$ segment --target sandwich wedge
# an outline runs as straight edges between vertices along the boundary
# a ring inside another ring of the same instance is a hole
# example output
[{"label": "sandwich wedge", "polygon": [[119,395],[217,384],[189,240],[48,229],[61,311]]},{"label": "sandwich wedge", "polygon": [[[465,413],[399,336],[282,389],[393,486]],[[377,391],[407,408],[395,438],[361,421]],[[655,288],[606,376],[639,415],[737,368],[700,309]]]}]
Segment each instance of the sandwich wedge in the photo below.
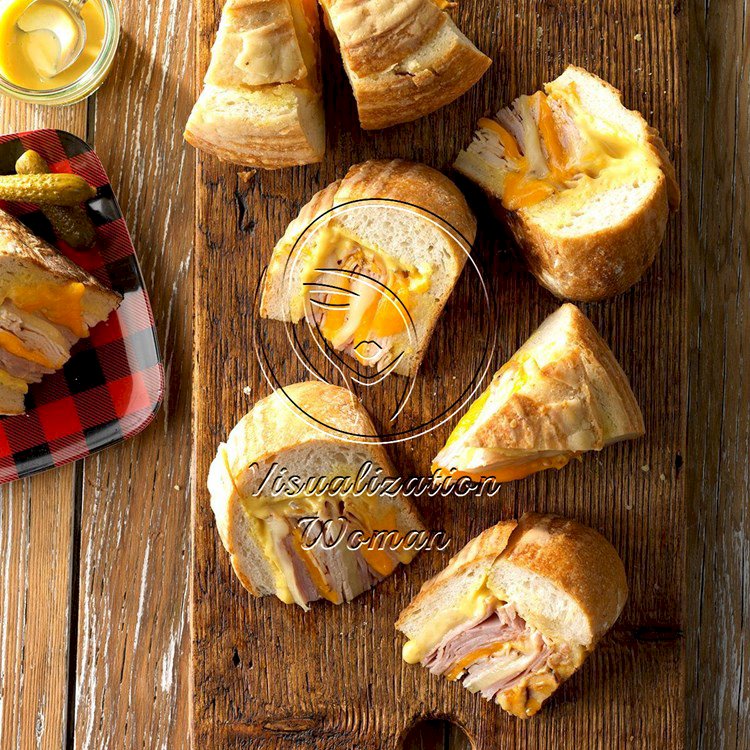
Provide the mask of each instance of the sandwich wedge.
[{"label": "sandwich wedge", "polygon": [[494,117],[481,119],[472,144],[457,157],[454,168],[484,189],[501,218],[510,226],[531,271],[540,283],[560,298],[584,301],[598,300],[621,293],[636,283],[653,261],[665,231],[669,211],[678,209],[680,194],[674,171],[661,138],[640,114],[623,106],[620,91],[579,67],[568,67],[564,73],[532,96],[521,96]]},{"label": "sandwich wedge", "polygon": [[623,564],[613,546],[595,530],[563,517],[528,513],[520,519],[498,523],[468,543],[437,576],[426,582],[412,602],[402,612],[395,626],[409,639],[402,649],[405,662],[426,666],[432,674],[443,675],[494,702],[513,715],[524,719],[534,715],[563,681],[570,678],[621,614],[628,592]]},{"label": "sandwich wedge", "polygon": [[357,103],[361,126],[365,129],[379,129],[417,119],[453,101],[475,84],[491,64],[491,60],[477,49],[458,29],[443,8],[450,4],[429,0],[320,0],[325,13],[326,23],[334,36]]},{"label": "sandwich wedge", "polygon": [[642,414],[626,377],[611,351],[590,322],[574,305],[567,303],[547,318],[528,340],[494,376],[487,390],[472,404],[434,460],[432,470],[436,477],[449,481],[463,477],[478,481],[489,479],[500,482],[516,480],[548,468],[560,469],[572,459],[587,451],[598,451],[610,444],[644,435],[644,424]]},{"label": "sandwich wedge", "polygon": [[62,255],[52,246],[32,233],[16,218],[0,209],[0,414],[16,414],[24,412],[24,398],[29,384],[41,381],[42,377],[61,368],[69,360],[71,347],[81,338],[87,337],[91,328],[108,317],[120,304],[122,297],[104,286],[88,273]]},{"label": "sandwich wedge", "polygon": [[[336,351],[349,355],[357,363],[407,376],[416,373],[440,313],[460,275],[475,235],[476,222],[461,192],[446,176],[422,164],[394,160],[367,162],[351,167],[345,177],[316,194],[291,224],[275,248],[266,273],[260,309],[264,317],[298,323],[306,317]],[[315,232],[305,232],[319,216]],[[377,203],[367,203],[367,199],[384,199]]]},{"label": "sandwich wedge", "polygon": [[192,111],[185,130],[185,139],[195,147],[214,154],[220,159],[242,165],[271,169],[321,161],[325,146],[324,122],[319,65],[319,20],[316,0],[228,0],[224,6],[203,89]]},{"label": "sandwich wedge", "polygon": [[423,530],[419,517],[407,498],[386,483],[373,480],[397,476],[383,448],[378,442],[347,442],[341,435],[375,436],[373,425],[360,403],[345,389],[318,382],[304,382],[288,386],[259,401],[233,429],[225,442],[220,444],[209,473],[208,487],[220,537],[241,583],[254,596],[274,595],[286,603],[295,603],[307,610],[312,601],[324,599],[336,604],[348,602],[392,573],[399,564],[409,564],[417,550],[408,544],[409,533]]}]

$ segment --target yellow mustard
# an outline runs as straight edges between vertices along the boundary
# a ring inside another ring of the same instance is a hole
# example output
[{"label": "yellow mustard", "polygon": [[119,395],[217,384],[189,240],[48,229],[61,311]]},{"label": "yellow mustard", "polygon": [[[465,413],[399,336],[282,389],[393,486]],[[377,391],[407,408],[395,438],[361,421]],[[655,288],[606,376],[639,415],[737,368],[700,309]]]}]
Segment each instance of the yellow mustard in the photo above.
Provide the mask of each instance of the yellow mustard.
[{"label": "yellow mustard", "polygon": [[86,30],[86,41],[80,56],[67,68],[58,72],[58,65],[68,49],[77,42],[78,30],[74,20],[66,6],[57,0],[36,0],[32,9],[32,0],[0,0],[0,73],[10,84],[34,91],[47,91],[67,86],[81,78],[94,63],[102,50],[105,40],[105,18],[100,0],[88,0],[80,11]]}]

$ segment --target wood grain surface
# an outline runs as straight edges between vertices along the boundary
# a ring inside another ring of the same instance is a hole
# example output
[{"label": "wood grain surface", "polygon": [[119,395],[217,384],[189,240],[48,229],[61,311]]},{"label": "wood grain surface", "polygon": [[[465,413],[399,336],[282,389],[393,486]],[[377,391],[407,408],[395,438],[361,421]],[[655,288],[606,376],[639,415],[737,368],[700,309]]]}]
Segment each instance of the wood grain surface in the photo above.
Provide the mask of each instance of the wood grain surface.
[{"label": "wood grain surface", "polygon": [[[356,162],[376,156],[404,157],[445,169],[470,137],[478,118],[558,75],[567,63],[581,64],[623,89],[626,104],[642,111],[663,135],[680,174],[684,176],[686,92],[682,49],[686,41],[682,10],[671,3],[622,0],[603,2],[466,2],[456,11],[459,25],[495,62],[487,76],[459,101],[418,122],[371,134],[359,130],[352,96],[329,43],[324,48],[329,151],[322,165],[243,177],[235,167],[198,155],[195,285],[194,439],[193,700],[195,744],[202,748],[393,748],[421,717],[446,717],[462,725],[479,748],[675,748],[683,746],[684,462],[687,370],[684,209],[669,225],[666,241],[652,269],[634,289],[612,301],[583,307],[624,365],[645,414],[647,437],[639,442],[615,446],[559,473],[549,472],[505,486],[497,498],[444,499],[418,503],[430,528],[444,528],[454,537],[453,551],[494,521],[534,508],[572,515],[602,531],[618,548],[626,564],[632,594],[620,622],[586,665],[532,722],[520,723],[459,687],[402,662],[393,620],[425,579],[447,564],[447,555],[429,552],[344,608],[317,605],[307,614],[272,599],[252,600],[234,577],[215,530],[204,483],[216,444],[268,388],[252,352],[253,327],[259,324],[287,384],[302,376],[280,326],[258,320],[253,313],[255,287],[277,238],[305,201]],[[474,194],[470,193],[481,223],[473,256],[493,293],[497,323],[494,368],[499,367],[558,303],[506,257],[507,241]],[[427,414],[439,413],[454,376],[460,380],[476,345],[476,328],[485,310],[465,274],[442,317],[411,402]],[[414,442],[392,446],[391,457],[404,475],[424,474],[451,427],[447,424]],[[204,72],[220,9],[219,2],[199,5],[199,75]],[[373,407],[376,422],[383,424],[389,391]]]},{"label": "wood grain surface", "polygon": [[[186,445],[189,303],[185,264],[192,245],[188,227],[167,226],[167,207],[178,203],[159,193],[147,222],[137,215],[139,184],[148,184],[151,165],[141,158],[130,164],[118,157],[119,141],[109,155],[96,146],[114,184],[132,192],[121,200],[143,265],[151,269],[147,283],[161,315],[169,313],[169,326],[157,319],[169,375],[169,432],[155,426],[163,460],[170,445],[169,469],[183,474],[172,479],[182,490],[161,494],[169,483],[159,478],[157,494],[140,474],[156,454],[153,449],[141,459],[139,441],[149,439],[150,431],[121,449],[104,483],[95,483],[92,462],[86,467],[91,509],[98,491],[98,518],[90,517],[89,585],[79,588],[80,541],[83,465],[70,466],[0,488],[0,748],[72,748],[83,745],[106,747],[187,747],[186,690],[188,679],[185,588],[189,561],[183,554],[189,519],[183,503]],[[747,381],[743,376],[750,336],[746,157],[750,141],[748,130],[750,62],[744,48],[750,29],[745,0],[708,1],[674,5],[678,16],[690,12],[688,305],[689,357],[688,449],[684,458],[687,489],[687,743],[690,748],[749,750],[750,651],[745,644],[750,613]],[[193,35],[186,32],[194,5],[157,0],[148,7],[124,0],[120,1],[128,60],[115,63],[122,81],[103,104],[112,81],[95,97],[96,107],[37,108],[0,99],[0,126],[3,133],[57,126],[93,140],[129,112],[129,137],[145,155],[161,134],[180,127],[192,102],[190,54]],[[160,170],[179,197],[183,218],[194,200],[189,180],[193,151],[175,143],[163,152]],[[412,750],[465,749],[462,732],[434,724],[414,736]],[[117,650],[129,647],[118,627],[140,620],[138,657],[123,664]],[[90,639],[78,649],[78,609],[71,601],[89,590],[87,618]],[[542,45],[532,53],[555,74],[566,60],[545,41],[543,28]],[[555,18],[554,3],[521,3],[515,12],[531,12],[531,22]],[[119,550],[97,563],[107,513],[116,532],[108,542]],[[145,74],[163,95],[155,122],[153,92],[127,84]],[[253,401],[236,394],[235,404],[225,403],[227,427]],[[509,82],[496,98],[506,98],[539,81],[512,83],[508,73],[489,73]],[[650,78],[639,72],[625,98],[635,107]],[[494,62],[508,71],[521,44],[512,44]],[[641,747],[638,724],[632,722],[633,738],[611,746]],[[199,36],[205,49],[215,33],[205,22]],[[161,88],[162,76],[182,79],[182,85]],[[650,19],[651,43],[657,44],[652,17],[640,11],[637,17]],[[136,514],[126,515],[133,499],[139,504]],[[644,61],[651,52],[632,44]],[[178,184],[179,165],[186,152],[187,160]],[[155,695],[163,716],[155,721]],[[464,8],[458,18],[470,32]],[[631,80],[623,63],[621,83]],[[175,244],[162,242],[164,228]],[[237,593],[238,606],[246,607],[244,595]],[[278,226],[297,209],[292,204]],[[510,737],[529,731],[512,727]],[[131,115],[140,106],[143,122]],[[616,714],[625,725],[624,708]],[[133,588],[122,597],[125,582]],[[80,683],[81,701],[74,701]]]},{"label": "wood grain surface", "polygon": [[689,237],[689,412],[688,449],[686,467],[688,524],[687,685],[689,700],[687,732],[690,748],[750,748],[750,525],[748,457],[750,453],[750,377],[750,214],[748,202],[748,152],[750,141],[750,61],[747,50],[750,25],[748,2],[694,2],[691,8],[689,113],[690,150]]},{"label": "wood grain surface", "polygon": [[193,237],[194,160],[182,143],[181,132],[192,102],[193,17],[191,8],[172,0],[158,0],[148,5],[126,0],[119,2],[123,32],[115,65],[106,85],[86,103],[62,108],[37,107],[0,100],[0,125],[3,133],[55,126],[79,135],[96,148],[123,209],[151,296],[167,378],[164,404],[155,422],[142,435],[84,461],[3,488],[0,503],[0,548],[4,565],[0,589],[0,748],[188,748],[188,696],[189,484],[189,423],[191,300],[190,268]]},{"label": "wood grain surface", "polygon": [[118,65],[96,100],[95,147],[103,155],[139,255],[158,330],[166,377],[164,403],[154,423],[139,437],[86,460],[82,486],[75,718],[75,746],[87,750],[105,747],[186,747],[189,721],[187,695],[189,556],[189,420],[191,301],[190,279],[193,209],[193,160],[182,144],[182,129],[191,105],[192,78],[191,11],[177,0],[163,0],[157,8],[133,2],[123,12],[124,34],[118,54]]},{"label": "wood grain surface", "polygon": [[[71,608],[74,586],[73,563],[76,529],[76,477],[81,467],[72,465],[7,485],[0,492],[0,551],[3,567],[0,589],[0,748],[60,748],[65,742],[68,729],[68,708],[70,697],[70,634],[73,623]],[[3,99],[0,105],[0,127],[4,133],[44,127],[58,127],[85,138],[87,122],[86,103],[58,109],[42,108]]]}]

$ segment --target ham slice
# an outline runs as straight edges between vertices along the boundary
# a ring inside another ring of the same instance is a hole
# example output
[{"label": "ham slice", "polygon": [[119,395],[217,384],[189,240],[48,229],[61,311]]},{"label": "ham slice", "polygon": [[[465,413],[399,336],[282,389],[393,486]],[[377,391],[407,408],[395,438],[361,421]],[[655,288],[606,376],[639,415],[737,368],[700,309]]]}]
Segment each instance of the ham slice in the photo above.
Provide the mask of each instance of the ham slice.
[{"label": "ham slice", "polygon": [[543,668],[552,653],[539,632],[532,629],[516,611],[513,605],[508,603],[465,623],[449,632],[432,652],[421,661],[434,674],[445,674],[456,668],[471,655],[500,644],[523,640],[523,649],[511,648],[495,655],[490,652],[479,657],[474,663],[466,665],[460,672],[458,678],[464,677],[464,685],[473,692],[479,691],[484,698],[493,699],[497,694],[514,686],[531,674]]},{"label": "ham slice", "polygon": [[[45,374],[51,374],[54,370],[45,366],[17,356],[0,347],[0,367],[13,376],[21,379],[29,383],[36,383],[40,382]],[[8,330],[6,329],[0,324],[0,330]]]},{"label": "ham slice", "polygon": [[18,337],[28,349],[42,353],[54,367],[53,369],[45,368],[45,373],[54,372],[54,368],[59,368],[68,360],[70,347],[72,343],[61,331],[62,327],[57,327],[38,315],[20,310],[7,299],[0,306],[0,330],[6,331]]},{"label": "ham slice", "polygon": [[[370,588],[382,578],[368,566],[360,551],[349,549],[346,543],[346,531],[339,536],[337,528],[330,528],[329,533],[329,545],[319,542],[305,549],[305,553],[313,559],[327,587],[338,594],[343,601],[349,601]],[[273,539],[278,560],[284,573],[287,583],[297,603],[304,607],[310,603],[324,597],[312,577],[307,564],[300,556],[292,538],[292,532],[300,519],[271,517],[266,520]],[[314,539],[316,529],[311,527],[310,533]],[[333,522],[336,525],[342,523],[335,518]]]},{"label": "ham slice", "polygon": [[[545,644],[541,635],[537,631],[532,638],[534,650],[527,654],[520,655],[516,658],[500,657],[488,660],[489,664],[482,675],[477,667],[469,667],[467,676],[464,681],[464,685],[470,690],[482,676],[481,682],[484,687],[478,688],[481,695],[488,700],[492,700],[499,694],[517,685],[527,677],[535,673],[544,667],[552,653],[551,649]],[[494,671],[502,673],[493,681],[486,683]],[[503,661],[511,663],[502,664]],[[494,665],[493,662],[501,662]]]},{"label": "ham slice", "polygon": [[478,622],[467,621],[460,632],[454,631],[430,654],[421,662],[434,674],[444,674],[455,664],[470,654],[493,644],[511,641],[519,638],[524,635],[527,626],[523,619],[517,614],[512,604],[506,604],[483,617],[485,618]]}]

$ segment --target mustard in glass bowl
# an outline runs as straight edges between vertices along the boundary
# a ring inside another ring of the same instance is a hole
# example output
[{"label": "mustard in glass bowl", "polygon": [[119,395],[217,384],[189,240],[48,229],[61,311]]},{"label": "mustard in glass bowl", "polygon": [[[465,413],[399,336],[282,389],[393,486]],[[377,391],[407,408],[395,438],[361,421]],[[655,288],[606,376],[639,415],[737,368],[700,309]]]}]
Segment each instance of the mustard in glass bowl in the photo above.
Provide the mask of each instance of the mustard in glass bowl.
[{"label": "mustard in glass bowl", "polygon": [[45,104],[69,104],[82,100],[100,87],[112,66],[120,35],[120,22],[115,0],[87,0],[79,10],[86,33],[82,51],[72,64],[64,68],[65,55],[78,40],[78,31],[70,7],[60,0],[0,0],[0,93],[24,101]]}]

